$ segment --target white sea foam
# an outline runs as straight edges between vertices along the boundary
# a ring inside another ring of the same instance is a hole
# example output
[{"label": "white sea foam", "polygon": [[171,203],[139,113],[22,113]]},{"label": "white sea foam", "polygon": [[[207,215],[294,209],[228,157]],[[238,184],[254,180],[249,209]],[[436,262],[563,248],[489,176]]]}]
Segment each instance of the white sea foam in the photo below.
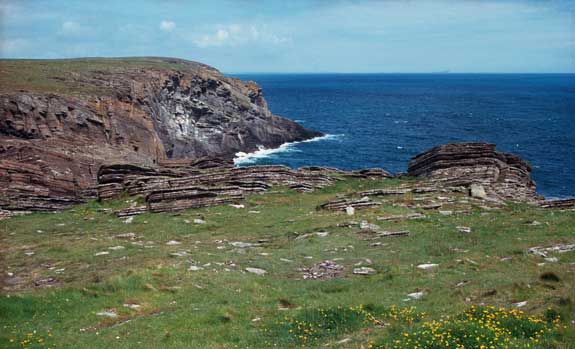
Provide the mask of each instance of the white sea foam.
[{"label": "white sea foam", "polygon": [[334,140],[344,135],[332,135],[328,134],[323,136],[317,137],[307,140],[303,141],[291,142],[285,143],[276,148],[272,148],[270,149],[263,146],[258,146],[258,150],[254,152],[249,153],[241,152],[236,153],[234,159],[234,164],[239,166],[252,164],[256,162],[260,159],[269,157],[274,154],[281,153],[298,152],[302,151],[295,147],[297,144],[304,143],[314,142],[326,140]]}]

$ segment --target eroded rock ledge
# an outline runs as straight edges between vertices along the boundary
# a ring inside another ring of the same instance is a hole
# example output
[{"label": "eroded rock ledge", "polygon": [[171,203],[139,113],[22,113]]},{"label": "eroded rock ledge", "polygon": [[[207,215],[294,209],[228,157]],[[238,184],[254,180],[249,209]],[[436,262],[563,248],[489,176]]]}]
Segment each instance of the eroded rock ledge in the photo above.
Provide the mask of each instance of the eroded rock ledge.
[{"label": "eroded rock ledge", "polygon": [[[99,200],[115,199],[124,194],[142,196],[146,205],[132,207],[118,212],[118,216],[127,216],[147,212],[164,212],[229,203],[237,203],[249,195],[263,192],[275,185],[283,185],[300,192],[307,192],[333,184],[341,177],[387,178],[392,176],[382,169],[375,169],[356,171],[347,171],[318,167],[306,167],[294,170],[284,166],[255,166],[234,168],[231,162],[219,162],[212,160],[203,160],[195,163],[171,162],[169,167],[148,168],[122,164],[101,167],[98,176],[99,184],[97,188]],[[197,166],[208,163],[212,166]]]},{"label": "eroded rock ledge", "polygon": [[[78,166],[75,162],[56,153],[46,158],[34,157],[34,151],[20,153],[20,159],[34,164],[24,166],[20,163],[8,160],[0,160],[0,181],[3,185],[0,190],[0,216],[6,216],[18,211],[57,210],[93,197],[103,200],[115,199],[125,195],[143,197],[143,204],[116,212],[120,216],[128,216],[148,212],[165,212],[230,203],[237,204],[249,195],[265,192],[276,185],[286,186],[301,192],[308,192],[334,184],[338,180],[345,177],[366,178],[393,178],[392,174],[382,169],[369,169],[353,171],[345,171],[333,168],[311,166],[293,169],[283,166],[266,166],[234,167],[231,160],[220,158],[162,160],[148,166],[124,163],[100,166],[97,175],[97,186],[91,187],[78,183],[78,178],[73,176],[74,168],[59,174],[50,164],[61,164],[57,168],[65,166]],[[413,158],[407,174],[419,178],[408,186],[377,189],[355,193],[324,204],[321,209],[345,211],[349,208],[360,209],[379,206],[379,202],[371,199],[402,195],[409,193],[439,195],[452,192],[467,192],[471,197],[498,205],[508,201],[526,202],[547,208],[572,209],[575,204],[575,200],[545,200],[535,192],[535,185],[530,176],[531,167],[517,156],[496,151],[494,144],[480,143],[461,143],[441,145]],[[441,209],[441,203],[429,201],[418,204],[413,208],[430,209]],[[83,164],[94,171],[90,164]]]},{"label": "eroded rock ledge", "polygon": [[411,176],[422,177],[429,181],[446,186],[464,186],[474,190],[476,196],[498,200],[505,200],[535,203],[543,199],[535,190],[535,184],[531,178],[531,167],[526,161],[515,155],[496,151],[495,144],[481,143],[454,143],[437,146],[415,157],[409,163],[408,173]]}]

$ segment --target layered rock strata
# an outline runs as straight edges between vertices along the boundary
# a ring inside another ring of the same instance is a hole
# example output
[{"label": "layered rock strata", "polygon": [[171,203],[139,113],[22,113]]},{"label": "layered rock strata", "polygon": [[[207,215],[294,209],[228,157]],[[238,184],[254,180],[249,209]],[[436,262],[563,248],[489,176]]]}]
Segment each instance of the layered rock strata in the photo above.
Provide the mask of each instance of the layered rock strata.
[{"label": "layered rock strata", "polygon": [[557,199],[555,200],[546,200],[542,201],[539,203],[540,207],[547,208],[561,209],[565,209],[574,210],[575,208],[575,199]]},{"label": "layered rock strata", "polygon": [[531,167],[527,162],[515,155],[496,151],[494,144],[482,143],[454,143],[437,146],[415,157],[409,163],[408,173],[410,176],[423,177],[430,182],[437,185],[457,187],[462,186],[471,188],[472,185],[481,186],[487,198],[498,200],[504,200],[528,202],[537,202],[543,198],[535,192],[535,184],[530,177]]},{"label": "layered rock strata", "polygon": [[128,163],[143,166],[153,166],[161,162],[167,168],[171,159],[197,159],[209,156],[230,160],[237,151],[250,152],[261,146],[272,148],[287,142],[299,141],[321,136],[319,132],[311,131],[290,120],[273,115],[268,109],[261,90],[255,83],[227,77],[211,67],[195,62],[166,58],[135,58],[129,59],[28,60],[0,60],[0,184],[0,209],[15,210],[48,210],[59,209],[82,200],[87,190],[96,184],[96,176],[101,165],[107,163]]},{"label": "layered rock strata", "polygon": [[120,197],[124,193],[131,195],[140,195],[145,199],[146,205],[142,207],[130,208],[117,213],[121,216],[141,213],[146,211],[155,212],[164,212],[236,202],[243,199],[248,195],[265,191],[273,185],[280,185],[287,186],[295,190],[305,192],[330,185],[335,182],[336,178],[324,174],[290,169],[284,166],[258,166],[234,168],[230,166],[220,166],[208,168],[202,168],[186,166],[182,167],[163,167],[149,168],[124,164],[120,165],[102,166],[98,174],[99,184],[97,188],[99,200],[106,200]]},{"label": "layered rock strata", "polygon": [[371,201],[369,197],[364,197],[360,199],[340,199],[327,202],[320,205],[319,208],[323,209],[341,211],[345,211],[349,207],[356,209],[364,209],[376,207],[382,204],[379,202]]}]

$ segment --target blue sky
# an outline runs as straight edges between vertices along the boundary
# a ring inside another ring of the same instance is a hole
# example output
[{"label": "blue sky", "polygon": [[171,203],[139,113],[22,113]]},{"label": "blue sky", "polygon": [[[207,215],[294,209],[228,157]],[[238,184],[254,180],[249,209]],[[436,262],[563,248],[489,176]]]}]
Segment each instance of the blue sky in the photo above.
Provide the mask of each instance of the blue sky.
[{"label": "blue sky", "polygon": [[0,0],[0,56],[12,58],[50,58],[100,56],[170,56],[200,61],[227,72],[432,72],[449,70],[453,72],[575,72],[575,0],[509,0],[505,1],[439,0],[382,1],[354,0],[233,0],[186,1],[182,0],[97,0]]}]

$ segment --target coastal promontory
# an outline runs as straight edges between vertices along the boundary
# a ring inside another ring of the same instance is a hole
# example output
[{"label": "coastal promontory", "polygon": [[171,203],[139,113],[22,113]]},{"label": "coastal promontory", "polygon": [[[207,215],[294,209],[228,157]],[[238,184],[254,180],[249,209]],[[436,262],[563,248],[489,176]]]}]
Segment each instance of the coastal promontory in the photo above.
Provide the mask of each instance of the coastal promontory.
[{"label": "coastal promontory", "polygon": [[167,58],[95,58],[89,59],[39,60],[0,60],[0,179],[3,183],[1,192],[0,207],[9,209],[17,203],[19,209],[58,209],[78,201],[83,196],[90,196],[100,165],[120,162],[150,166],[170,159],[197,159],[207,156],[230,159],[238,152],[252,152],[260,147],[273,148],[287,142],[301,141],[322,135],[318,132],[309,130],[290,120],[274,115],[269,110],[258,84],[226,76],[210,66],[186,60]]}]

